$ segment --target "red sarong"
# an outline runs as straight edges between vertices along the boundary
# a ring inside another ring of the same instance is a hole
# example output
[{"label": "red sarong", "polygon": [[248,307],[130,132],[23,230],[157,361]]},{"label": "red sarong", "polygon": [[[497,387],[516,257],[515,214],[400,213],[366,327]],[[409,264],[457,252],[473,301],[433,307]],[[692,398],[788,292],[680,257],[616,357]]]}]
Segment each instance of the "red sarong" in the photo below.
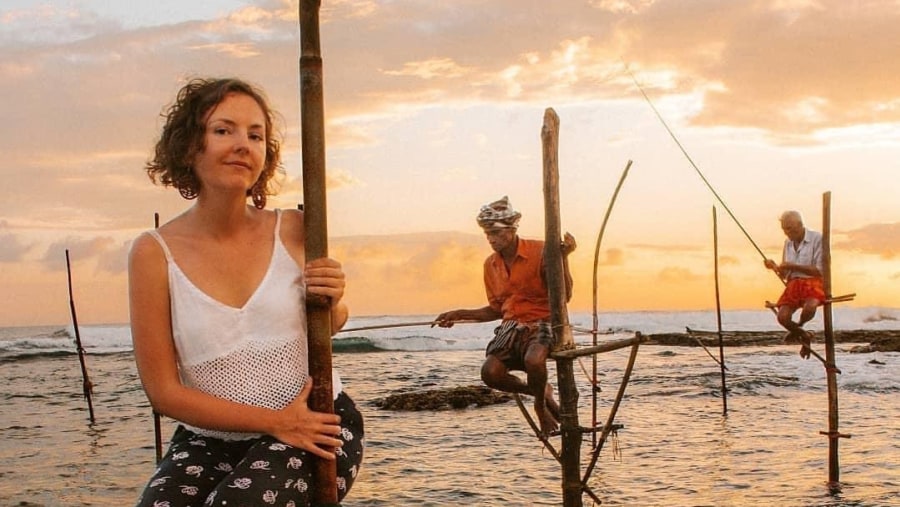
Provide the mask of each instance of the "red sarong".
[{"label": "red sarong", "polygon": [[816,299],[819,305],[823,304],[826,298],[823,286],[823,282],[821,278],[794,278],[789,280],[783,293],[777,303],[777,307],[786,306],[797,308],[803,306],[804,302],[809,299]]}]

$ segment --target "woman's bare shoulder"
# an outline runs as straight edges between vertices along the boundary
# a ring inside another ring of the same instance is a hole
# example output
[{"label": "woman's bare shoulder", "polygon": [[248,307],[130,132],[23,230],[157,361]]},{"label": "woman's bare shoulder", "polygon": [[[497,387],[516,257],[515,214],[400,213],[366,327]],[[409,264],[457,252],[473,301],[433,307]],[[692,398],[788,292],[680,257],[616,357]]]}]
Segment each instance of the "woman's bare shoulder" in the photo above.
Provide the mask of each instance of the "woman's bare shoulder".
[{"label": "woman's bare shoulder", "polygon": [[285,209],[281,211],[282,217],[281,230],[282,228],[282,237],[294,244],[302,245],[304,236],[304,216],[302,211],[294,209]]},{"label": "woman's bare shoulder", "polygon": [[132,261],[136,260],[158,258],[164,255],[161,243],[151,234],[151,231],[145,231],[138,235],[132,242],[129,256]]}]

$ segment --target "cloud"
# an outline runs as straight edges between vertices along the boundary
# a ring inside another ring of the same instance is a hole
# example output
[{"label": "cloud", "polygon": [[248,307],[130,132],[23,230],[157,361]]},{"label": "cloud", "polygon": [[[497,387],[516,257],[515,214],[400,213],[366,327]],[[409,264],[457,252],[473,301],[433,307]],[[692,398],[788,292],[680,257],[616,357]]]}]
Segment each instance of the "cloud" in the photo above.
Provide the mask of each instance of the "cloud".
[{"label": "cloud", "polygon": [[448,58],[437,58],[419,62],[408,62],[404,63],[403,69],[395,71],[384,71],[386,75],[407,76],[412,76],[427,80],[440,77],[447,79],[460,78],[466,76],[470,71]]},{"label": "cloud", "polygon": [[[703,107],[691,120],[696,125],[745,127],[782,134],[793,134],[801,141],[817,130],[848,127],[862,123],[895,123],[900,121],[900,110],[897,106],[895,77],[900,71],[900,62],[886,57],[900,42],[900,36],[894,28],[898,14],[897,6],[881,3],[848,4],[837,0],[818,2],[698,2],[693,4],[701,13],[669,2],[656,4],[629,27],[642,37],[632,46],[641,67],[677,69],[676,80],[678,88],[706,89]],[[678,51],[654,51],[644,43]],[[650,35],[652,28],[664,30],[662,37]]]},{"label": "cloud", "polygon": [[41,260],[44,267],[51,271],[62,271],[66,269],[66,252],[68,249],[70,264],[85,262],[109,253],[115,241],[110,237],[98,237],[87,239],[71,237],[50,244]]},{"label": "cloud", "polygon": [[623,250],[618,248],[611,248],[604,251],[604,255],[600,261],[600,264],[606,266],[622,266],[625,262],[625,255]]},{"label": "cloud", "polygon": [[[889,57],[900,42],[897,7],[886,3],[802,2],[740,2],[562,1],[541,3],[539,11],[526,8],[517,0],[489,2],[378,2],[358,0],[332,3],[324,9],[322,25],[327,99],[329,147],[341,149],[378,146],[386,115],[397,118],[430,108],[437,102],[462,108],[484,103],[537,104],[639,98],[619,59],[623,55],[655,98],[695,95],[700,99],[690,119],[697,126],[733,126],[777,133],[795,143],[821,142],[814,132],[860,124],[900,122],[900,100],[895,96],[900,60]],[[0,88],[7,131],[0,141],[0,174],[8,183],[0,191],[11,221],[44,215],[47,201],[66,209],[79,209],[82,221],[111,227],[142,222],[147,210],[127,205],[157,194],[147,187],[141,169],[160,127],[159,114],[186,78],[201,75],[241,75],[263,86],[289,126],[298,124],[297,26],[295,2],[281,1],[247,6],[214,21],[187,21],[125,30],[121,24],[89,13],[46,7],[2,13]],[[357,183],[356,168],[348,166],[331,181],[335,188]],[[285,149],[298,150],[296,136],[289,136]],[[181,201],[166,199],[164,211],[174,210]],[[43,195],[42,200],[21,197]]]},{"label": "cloud", "polygon": [[[461,233],[416,233],[409,234],[374,236],[357,236],[334,238],[329,245],[329,255],[341,261],[346,273],[348,282],[347,299],[354,313],[370,314],[389,313],[429,313],[466,305],[483,306],[485,300],[482,275],[483,263],[490,251],[481,236]],[[369,290],[357,290],[353,287],[364,287]]]},{"label": "cloud", "polygon": [[741,263],[737,257],[725,255],[720,255],[718,262],[722,266],[735,265],[740,265]]},{"label": "cloud", "polygon": [[659,273],[657,277],[659,281],[666,283],[677,283],[694,282],[699,280],[703,280],[707,277],[695,274],[688,269],[680,267],[670,267],[672,266],[663,268]]},{"label": "cloud", "polygon": [[628,244],[629,248],[653,251],[667,251],[690,252],[695,252],[706,251],[705,247],[698,245],[674,245],[652,244],[645,244]]},{"label": "cloud", "polygon": [[6,221],[0,221],[0,263],[15,263],[24,259],[26,255],[34,246],[30,244],[27,244],[16,234],[4,231],[9,227]]},{"label": "cloud", "polygon": [[847,239],[835,243],[834,247],[858,251],[864,253],[877,255],[884,259],[894,259],[900,252],[900,222],[890,223],[870,224],[857,229],[841,232]]},{"label": "cloud", "polygon": [[590,4],[599,9],[618,14],[621,13],[632,14],[636,14],[650,7],[656,0],[590,0]]},{"label": "cloud", "polygon": [[204,44],[190,47],[187,49],[198,50],[210,50],[228,56],[236,58],[248,58],[260,55],[260,49],[253,44],[248,42],[241,43],[226,43]]},{"label": "cloud", "polygon": [[97,270],[115,275],[127,273],[128,260],[128,256],[133,242],[129,241],[124,243],[117,248],[105,250],[98,254]]}]

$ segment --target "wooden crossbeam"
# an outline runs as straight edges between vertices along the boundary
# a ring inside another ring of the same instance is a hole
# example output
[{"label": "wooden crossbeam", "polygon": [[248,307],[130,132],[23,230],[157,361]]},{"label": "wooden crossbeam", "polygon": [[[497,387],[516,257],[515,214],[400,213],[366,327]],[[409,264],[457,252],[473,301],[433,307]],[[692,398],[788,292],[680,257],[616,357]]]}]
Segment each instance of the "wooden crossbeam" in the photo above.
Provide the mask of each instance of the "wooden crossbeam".
[{"label": "wooden crossbeam", "polygon": [[[846,302],[851,301],[855,299],[856,293],[844,294],[846,295],[835,296],[826,299],[823,304]],[[771,309],[777,309],[777,304],[767,300],[765,303],[765,307]]]}]

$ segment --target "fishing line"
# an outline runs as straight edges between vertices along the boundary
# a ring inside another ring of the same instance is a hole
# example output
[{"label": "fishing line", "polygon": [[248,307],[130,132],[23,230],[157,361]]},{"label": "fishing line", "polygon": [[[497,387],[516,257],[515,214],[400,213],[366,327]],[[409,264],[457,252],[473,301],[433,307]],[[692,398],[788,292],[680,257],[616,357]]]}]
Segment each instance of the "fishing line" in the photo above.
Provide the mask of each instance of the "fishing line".
[{"label": "fishing line", "polygon": [[692,159],[657,109],[623,59],[623,63],[626,71],[644,98],[673,140],[705,184],[719,202],[724,208],[756,250],[765,260],[767,257],[757,245],[724,201],[719,195],[706,178]]}]

